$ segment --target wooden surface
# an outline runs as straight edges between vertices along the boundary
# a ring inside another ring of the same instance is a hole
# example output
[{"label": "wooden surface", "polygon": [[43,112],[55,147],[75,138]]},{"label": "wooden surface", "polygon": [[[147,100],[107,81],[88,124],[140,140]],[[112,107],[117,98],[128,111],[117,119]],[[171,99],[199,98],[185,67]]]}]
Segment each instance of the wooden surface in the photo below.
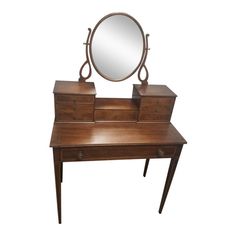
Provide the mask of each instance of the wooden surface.
[{"label": "wooden surface", "polygon": [[80,83],[76,81],[56,81],[54,89],[54,94],[72,94],[89,95],[95,95],[96,93],[95,87],[93,82]]},{"label": "wooden surface", "polygon": [[127,99],[107,98],[96,98],[95,103],[95,107],[94,120],[97,121],[137,121],[138,113],[138,108],[136,104],[133,99]]},{"label": "wooden surface", "polygon": [[94,83],[81,83],[69,81],[56,81],[54,89],[55,109],[55,121],[78,122],[84,121],[85,122],[90,121],[94,121],[94,107],[96,90],[95,89]]},{"label": "wooden surface", "polygon": [[[147,157],[152,159],[161,158],[171,158],[175,156],[176,151],[180,145],[133,145],[129,146],[125,145],[119,146],[95,146],[75,147],[71,148],[71,147],[60,148],[61,151],[60,160],[64,162],[79,161],[87,161],[110,160],[114,160],[135,159],[143,159]],[[57,147],[53,149],[58,149]]]},{"label": "wooden surface", "polygon": [[55,109],[55,120],[52,133],[50,145],[53,149],[58,216],[58,222],[61,223],[61,185],[63,173],[63,163],[73,161],[87,161],[108,160],[131,159],[146,159],[146,161],[143,175],[146,176],[149,160],[155,158],[170,158],[170,164],[162,197],[159,209],[159,213],[161,213],[170,187],[181,152],[185,140],[170,122],[172,112],[175,102],[176,95],[165,85],[134,85],[133,90],[132,98],[128,99],[106,98],[96,98],[96,92],[94,83],[83,83],[68,81],[56,81],[54,89]]},{"label": "wooden surface", "polygon": [[116,123],[105,122],[99,123],[55,123],[54,126],[50,146],[53,147],[69,147],[90,146],[123,145],[158,145],[180,144],[184,144],[187,142],[185,140],[179,133],[171,123],[127,123],[123,122],[123,123],[118,122]]},{"label": "wooden surface", "polygon": [[138,110],[138,108],[134,101],[132,99],[128,99],[122,98],[124,99],[118,98],[96,98],[95,105],[95,109],[115,110]]},{"label": "wooden surface", "polygon": [[55,120],[59,122],[65,121],[66,122],[80,122],[103,121],[127,122],[131,121],[133,122],[137,121],[150,122],[169,122],[171,118],[172,112],[175,102],[176,95],[165,85],[134,85],[133,90],[132,98],[128,99],[112,98],[96,98],[96,92],[94,83],[81,83],[74,81],[56,81],[54,89],[55,107]]},{"label": "wooden surface", "polygon": [[135,84],[134,87],[136,89],[140,96],[153,96],[166,97],[164,96],[171,97],[176,97],[177,95],[165,85],[139,85]]},{"label": "wooden surface", "polygon": [[171,119],[172,112],[174,107],[176,96],[167,86],[163,85],[134,85],[133,88],[132,98],[138,108],[138,114],[137,119],[138,121],[149,122],[169,122]]}]

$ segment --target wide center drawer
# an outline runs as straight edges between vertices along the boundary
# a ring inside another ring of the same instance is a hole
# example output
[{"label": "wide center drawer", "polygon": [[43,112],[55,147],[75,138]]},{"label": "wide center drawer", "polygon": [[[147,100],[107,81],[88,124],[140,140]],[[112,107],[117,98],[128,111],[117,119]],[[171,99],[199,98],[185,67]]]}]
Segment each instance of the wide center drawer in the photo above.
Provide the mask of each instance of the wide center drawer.
[{"label": "wide center drawer", "polygon": [[132,159],[155,158],[169,158],[174,156],[176,150],[176,146],[169,146],[171,145],[165,146],[117,146],[101,147],[103,146],[95,147],[91,147],[69,148],[62,148],[61,159],[63,161],[79,161],[100,160],[104,160],[127,159]]}]

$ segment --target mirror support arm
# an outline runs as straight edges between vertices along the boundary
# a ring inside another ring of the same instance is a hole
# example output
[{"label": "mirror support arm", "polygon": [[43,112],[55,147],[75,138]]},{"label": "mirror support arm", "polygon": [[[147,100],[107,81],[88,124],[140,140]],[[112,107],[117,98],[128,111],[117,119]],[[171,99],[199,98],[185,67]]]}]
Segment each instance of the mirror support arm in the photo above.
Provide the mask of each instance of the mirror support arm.
[{"label": "mirror support arm", "polygon": [[[148,80],[149,74],[147,68],[145,64],[148,52],[149,49],[150,51],[150,48],[148,48],[148,40],[149,34],[146,34],[146,39],[145,46],[144,50],[145,50],[144,56],[140,67],[138,71],[138,77],[139,81],[143,84],[141,85],[146,85],[148,84]],[[142,69],[144,69],[146,73],[146,75],[144,79],[141,78],[141,73]]]},{"label": "mirror support arm", "polygon": [[[91,33],[91,28],[88,28],[88,32],[89,30],[87,38],[86,43],[83,44],[86,45],[85,51],[86,53],[86,60],[81,67],[80,70],[79,74],[80,74],[79,82],[85,82],[89,77],[90,79],[91,73],[92,75],[91,65],[89,59],[89,51],[88,53],[90,43],[89,42],[90,37]],[[89,71],[87,76],[83,76],[83,72],[82,74],[84,68],[87,63],[88,65]]]}]

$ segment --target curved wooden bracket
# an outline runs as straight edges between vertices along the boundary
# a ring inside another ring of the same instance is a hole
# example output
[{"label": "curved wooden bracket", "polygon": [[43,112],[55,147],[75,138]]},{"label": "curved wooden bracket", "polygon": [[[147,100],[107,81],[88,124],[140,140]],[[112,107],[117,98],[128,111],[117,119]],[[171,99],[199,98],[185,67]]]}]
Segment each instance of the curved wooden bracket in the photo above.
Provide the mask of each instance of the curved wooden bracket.
[{"label": "curved wooden bracket", "polygon": [[[80,69],[80,73],[79,71],[80,75],[79,82],[85,82],[89,77],[90,79],[90,77],[92,73],[91,66],[89,59],[89,51],[88,53],[89,48],[88,48],[90,44],[89,41],[92,29],[91,31],[91,28],[88,28],[88,32],[89,30],[87,38],[86,43],[83,44],[86,45],[85,51],[86,53],[86,60],[83,64]],[[83,70],[86,64],[88,64],[89,70],[88,74],[87,76],[83,76]]]},{"label": "curved wooden bracket", "polygon": [[[145,49],[144,49],[145,51],[143,59],[140,67],[138,71],[138,78],[140,82],[144,85],[147,85],[148,84],[148,80],[147,82],[149,75],[147,68],[145,64],[148,52],[149,49],[150,51],[150,48],[148,48],[148,40],[149,34],[146,34],[146,36]],[[142,69],[144,69],[146,74],[144,79],[141,78],[141,73]]]}]

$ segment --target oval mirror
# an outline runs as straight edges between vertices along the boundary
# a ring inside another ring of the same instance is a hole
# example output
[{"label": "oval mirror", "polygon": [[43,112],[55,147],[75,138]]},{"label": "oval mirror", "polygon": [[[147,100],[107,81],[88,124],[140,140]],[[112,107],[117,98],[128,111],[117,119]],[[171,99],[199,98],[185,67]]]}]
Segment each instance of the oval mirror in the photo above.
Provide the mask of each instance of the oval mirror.
[{"label": "oval mirror", "polygon": [[145,40],[143,31],[139,23],[132,17],[124,13],[114,13],[108,15],[104,17],[98,22],[93,31],[91,37],[89,49],[91,61],[96,71],[103,77],[109,80],[114,81],[120,81],[126,79],[135,73],[141,64],[144,54],[145,44]]}]

